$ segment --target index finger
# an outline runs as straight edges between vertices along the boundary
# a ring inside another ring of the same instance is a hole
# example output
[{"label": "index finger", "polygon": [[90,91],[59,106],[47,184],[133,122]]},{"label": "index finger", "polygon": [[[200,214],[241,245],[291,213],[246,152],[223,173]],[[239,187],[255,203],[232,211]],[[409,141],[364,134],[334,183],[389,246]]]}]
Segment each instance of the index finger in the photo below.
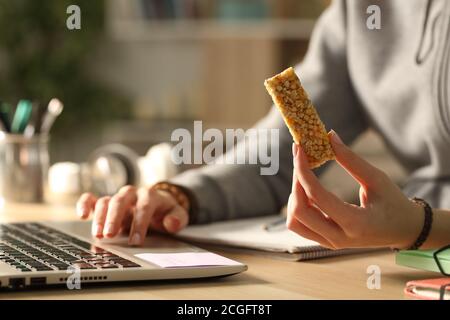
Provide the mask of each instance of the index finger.
[{"label": "index finger", "polygon": [[138,197],[136,205],[136,209],[133,218],[130,231],[129,244],[132,245],[139,245],[143,242],[148,229],[152,218],[158,205],[160,200],[156,197],[152,196],[155,194],[150,191],[144,188],[138,189]]},{"label": "index finger", "polygon": [[354,218],[353,217],[355,208],[347,203],[346,203],[324,188],[318,179],[309,167],[307,158],[301,147],[297,145],[297,152],[294,161],[294,168],[297,178],[299,181],[309,199],[316,205],[326,214],[339,224],[345,223]]},{"label": "index finger", "polygon": [[103,235],[108,238],[111,238],[115,236],[119,230],[123,220],[125,216],[129,211],[136,203],[137,199],[137,195],[136,188],[132,186],[126,186],[121,188],[117,194],[112,197],[109,203],[105,225],[105,229],[103,231]]},{"label": "index finger", "polygon": [[336,160],[340,166],[344,168],[362,187],[372,187],[373,191],[381,190],[385,185],[387,177],[384,172],[374,166],[359,156],[343,143],[340,138],[334,130],[331,130],[329,134],[330,140],[335,154]]},{"label": "index finger", "polygon": [[83,219],[87,219],[89,216],[91,212],[93,212],[97,199],[92,193],[85,193],[80,196],[80,197],[76,204],[76,210],[79,217]]}]

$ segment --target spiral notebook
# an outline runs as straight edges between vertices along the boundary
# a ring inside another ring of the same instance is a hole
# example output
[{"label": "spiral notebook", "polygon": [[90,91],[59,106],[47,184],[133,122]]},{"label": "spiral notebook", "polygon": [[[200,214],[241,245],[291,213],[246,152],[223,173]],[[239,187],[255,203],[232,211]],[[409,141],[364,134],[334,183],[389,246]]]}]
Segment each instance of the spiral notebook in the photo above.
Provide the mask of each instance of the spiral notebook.
[{"label": "spiral notebook", "polygon": [[[340,255],[368,251],[367,249],[352,249],[332,250],[321,247],[318,243],[302,237],[294,233],[286,228],[284,223],[280,224],[280,215],[273,215],[263,217],[235,220],[202,225],[190,226],[182,231],[177,235],[180,239],[191,242],[219,245],[250,250],[256,250],[263,254],[269,255],[290,260],[307,260]],[[267,226],[274,226],[268,230]]]}]

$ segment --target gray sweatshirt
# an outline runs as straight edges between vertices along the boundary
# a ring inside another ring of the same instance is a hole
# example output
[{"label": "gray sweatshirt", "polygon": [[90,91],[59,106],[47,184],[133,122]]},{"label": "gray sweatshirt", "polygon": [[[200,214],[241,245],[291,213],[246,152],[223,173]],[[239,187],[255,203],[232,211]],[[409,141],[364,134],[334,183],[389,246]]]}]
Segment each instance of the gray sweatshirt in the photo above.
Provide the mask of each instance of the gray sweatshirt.
[{"label": "gray sweatshirt", "polygon": [[[296,67],[296,71],[327,128],[335,130],[346,143],[350,143],[369,127],[377,131],[393,153],[410,174],[404,188],[405,195],[422,197],[435,207],[450,208],[450,43],[450,0],[369,0],[336,0],[324,13],[318,21],[312,36],[308,52],[302,63]],[[280,133],[279,145],[280,167],[278,174],[271,176],[260,175],[259,165],[208,165],[198,169],[188,171],[176,177],[171,181],[190,189],[197,198],[198,209],[193,221],[197,223],[277,213],[286,203],[290,193],[292,177],[292,139],[277,110],[273,107],[271,112],[255,126],[263,128],[278,128]],[[366,11],[369,6],[375,4],[381,8],[381,28],[372,30],[365,23],[370,15]]]}]

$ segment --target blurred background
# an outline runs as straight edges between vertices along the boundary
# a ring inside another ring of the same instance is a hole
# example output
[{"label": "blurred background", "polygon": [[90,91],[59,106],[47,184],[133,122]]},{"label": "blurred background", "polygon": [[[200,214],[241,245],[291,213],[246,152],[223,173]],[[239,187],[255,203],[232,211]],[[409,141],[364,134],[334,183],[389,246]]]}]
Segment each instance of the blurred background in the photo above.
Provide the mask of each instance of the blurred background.
[{"label": "blurred background", "polygon": [[[78,1],[54,0],[32,1],[26,0],[0,0],[0,99],[13,103],[22,98],[46,102],[56,95],[65,103],[65,110],[53,129],[51,148],[51,161],[83,161],[94,146],[108,142],[119,142],[130,146],[142,154],[152,144],[170,139],[172,128],[192,126],[192,119],[202,119],[205,125],[220,128],[247,128],[268,111],[271,102],[262,85],[263,79],[277,72],[283,67],[300,61],[307,47],[308,39],[316,19],[329,1],[275,0],[85,0]],[[81,9],[81,30],[67,30],[66,25],[66,7],[76,3]]]},{"label": "blurred background", "polygon": [[[181,127],[191,128],[194,120],[203,120],[204,127],[227,128],[248,128],[269,111],[271,101],[263,86],[264,79],[301,60],[307,50],[310,34],[319,15],[330,4],[328,0],[49,0],[0,0],[0,99],[12,103],[25,98],[46,104],[53,97],[59,97],[66,107],[52,130],[50,147],[51,162],[67,161],[82,162],[98,146],[113,142],[124,144],[143,156],[152,145],[169,140],[173,129]],[[400,180],[402,172],[385,150],[381,141],[372,133],[368,133],[357,149]],[[81,30],[67,30],[66,25],[66,8],[74,3],[81,8]],[[327,179],[332,186],[343,181],[343,173],[334,168]]]}]

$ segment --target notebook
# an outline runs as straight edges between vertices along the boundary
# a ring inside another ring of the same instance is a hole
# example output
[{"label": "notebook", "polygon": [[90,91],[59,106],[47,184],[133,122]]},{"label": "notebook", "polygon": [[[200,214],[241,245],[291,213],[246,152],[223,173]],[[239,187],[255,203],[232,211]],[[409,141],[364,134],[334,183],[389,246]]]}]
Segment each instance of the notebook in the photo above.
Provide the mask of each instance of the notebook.
[{"label": "notebook", "polygon": [[[440,272],[435,260],[434,259],[433,254],[435,250],[404,250],[406,251],[401,251],[396,254],[396,263],[400,265],[429,271]],[[450,249],[448,253],[444,252],[439,255],[439,259],[444,270],[450,270]]]},{"label": "notebook", "polygon": [[[178,233],[177,237],[185,241],[226,246],[244,249],[256,250],[269,255],[290,260],[307,260],[340,255],[368,251],[367,249],[350,249],[332,250],[321,247],[318,243],[302,237],[287,229],[284,223],[280,224],[280,215],[273,215],[263,217],[235,220],[202,225],[198,225],[190,226]],[[276,226],[268,232],[265,227],[268,225]]]},{"label": "notebook", "polygon": [[450,300],[450,278],[436,278],[438,279],[433,279],[419,280],[411,281],[407,283],[404,291],[407,296],[417,299],[430,300]]}]

